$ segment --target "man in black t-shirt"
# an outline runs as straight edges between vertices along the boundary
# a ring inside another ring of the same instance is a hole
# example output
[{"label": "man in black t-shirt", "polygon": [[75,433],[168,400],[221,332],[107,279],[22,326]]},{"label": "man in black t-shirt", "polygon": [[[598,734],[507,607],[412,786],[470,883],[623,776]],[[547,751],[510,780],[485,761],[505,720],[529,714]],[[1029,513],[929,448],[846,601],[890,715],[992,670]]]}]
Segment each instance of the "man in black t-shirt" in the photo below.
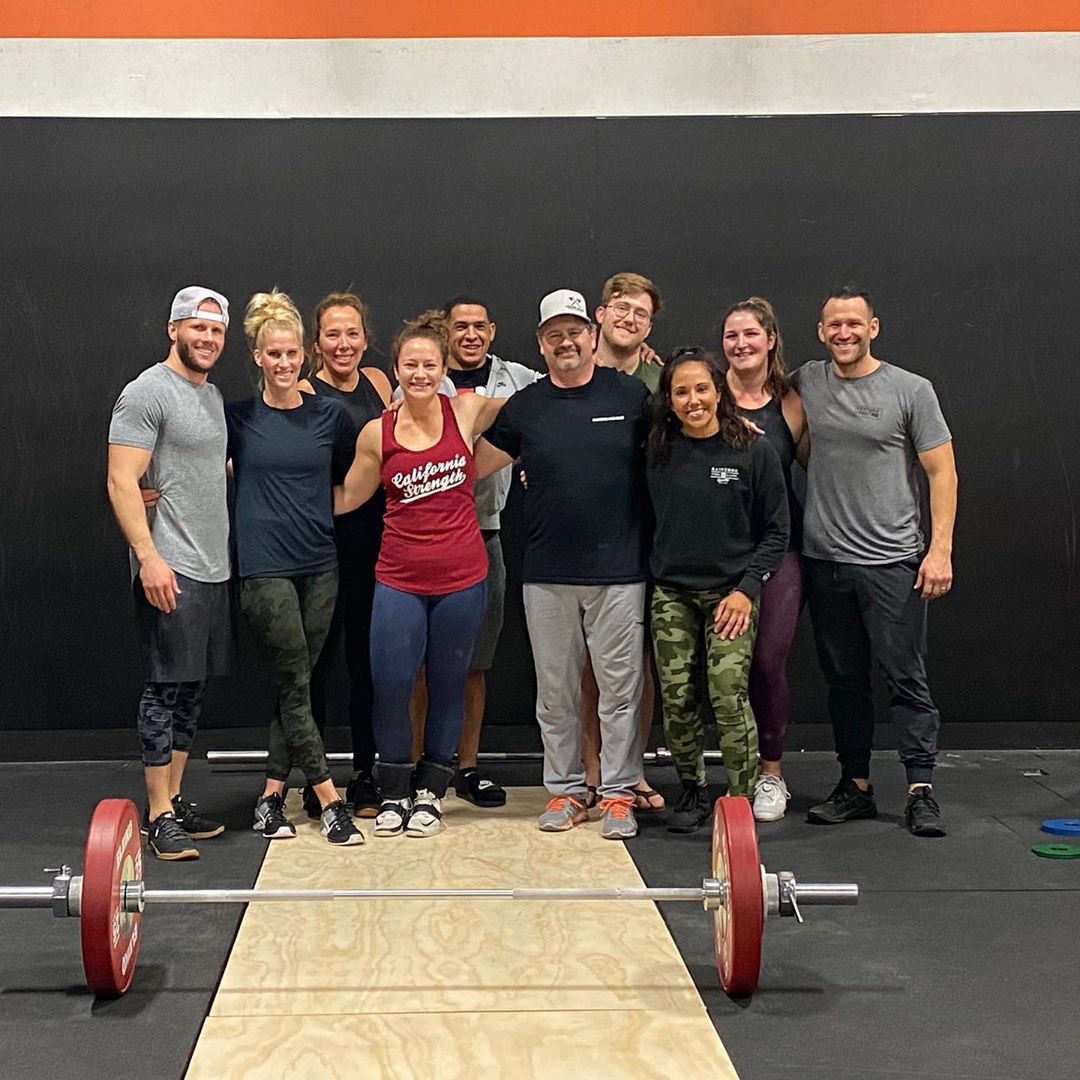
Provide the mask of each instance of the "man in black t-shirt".
[{"label": "man in black t-shirt", "polygon": [[580,752],[581,674],[587,650],[597,679],[602,739],[600,801],[604,838],[621,839],[636,835],[632,791],[641,774],[636,720],[640,691],[646,568],[642,525],[646,387],[642,382],[595,363],[592,327],[583,295],[564,288],[541,300],[537,340],[550,377],[516,392],[477,446],[477,476],[519,459],[529,478],[524,502],[527,535],[523,569],[523,597],[537,677],[537,716],[544,744],[545,783],[552,797],[538,824],[543,831],[564,831],[587,820],[585,775]]}]

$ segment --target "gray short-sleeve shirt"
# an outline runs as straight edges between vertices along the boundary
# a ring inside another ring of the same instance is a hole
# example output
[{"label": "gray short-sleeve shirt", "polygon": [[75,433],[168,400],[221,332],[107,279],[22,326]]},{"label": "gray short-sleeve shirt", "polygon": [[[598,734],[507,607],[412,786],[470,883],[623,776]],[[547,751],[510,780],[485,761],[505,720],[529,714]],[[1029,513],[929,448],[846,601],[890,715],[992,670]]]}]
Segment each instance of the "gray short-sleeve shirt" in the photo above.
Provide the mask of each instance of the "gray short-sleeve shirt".
[{"label": "gray short-sleeve shirt", "polygon": [[920,553],[925,545],[921,526],[917,455],[952,439],[931,383],[927,379],[884,362],[873,373],[853,380],[837,377],[830,361],[810,361],[793,374],[792,381],[803,401],[810,435],[810,461],[808,470],[803,553],[816,559],[870,565],[896,562]]},{"label": "gray short-sleeve shirt", "polygon": [[[194,384],[161,362],[143,372],[125,387],[114,406],[108,437],[109,444],[131,446],[153,452],[144,480],[146,485],[157,490],[161,496],[156,508],[149,512],[151,536],[160,555],[175,572],[204,583],[223,582],[230,577],[225,463],[227,438],[222,395],[212,383]],[[132,554],[132,571],[138,573],[137,562]]]}]

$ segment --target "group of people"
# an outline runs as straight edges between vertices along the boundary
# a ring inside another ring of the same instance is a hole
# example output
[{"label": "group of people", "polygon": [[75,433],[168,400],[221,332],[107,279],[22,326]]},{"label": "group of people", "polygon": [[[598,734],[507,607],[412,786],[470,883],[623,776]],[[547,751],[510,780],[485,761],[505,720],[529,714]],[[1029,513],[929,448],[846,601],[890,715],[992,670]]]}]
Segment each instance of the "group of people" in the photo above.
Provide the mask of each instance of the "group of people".
[{"label": "group of people", "polygon": [[[780,766],[790,710],[786,663],[805,595],[824,673],[841,777],[831,795],[807,812],[810,822],[832,824],[877,814],[869,773],[873,732],[872,665],[883,672],[909,788],[904,822],[915,836],[945,835],[932,784],[939,721],[926,678],[926,602],[949,591],[957,483],[950,435],[930,382],[873,356],[879,324],[870,295],[848,286],[824,298],[817,328],[827,356],[788,374],[776,314],[761,297],[734,304],[721,319],[721,359],[702,346],[679,348],[662,362],[646,343],[662,301],[651,280],[625,272],[608,279],[595,312],[575,290],[559,289],[541,299],[536,337],[547,375],[492,354],[496,323],[485,300],[465,294],[404,324],[391,347],[396,392],[382,370],[361,364],[370,338],[367,309],[354,293],[332,293],[317,304],[307,343],[300,313],[283,292],[255,294],[244,312],[244,330],[260,381],[256,395],[227,406],[207,377],[221,353],[230,312],[224,295],[196,285],[178,292],[169,315],[170,354],[123,388],[109,432],[109,497],[131,551],[134,596],[149,671],[137,712],[147,790],[146,826],[150,850],[164,860],[198,857],[195,841],[223,831],[181,793],[206,679],[230,667],[234,651],[226,467],[235,481],[234,545],[241,611],[275,679],[266,781],[253,826],[269,839],[296,835],[283,801],[292,768],[305,774],[304,807],[333,845],[363,843],[355,817],[373,817],[375,836],[436,834],[447,788],[481,806],[502,806],[506,792],[476,769],[486,681],[501,627],[506,582],[499,519],[516,472],[524,485],[523,600],[535,670],[548,802],[537,824],[546,832],[571,830],[598,805],[603,838],[632,838],[639,814],[665,808],[642,774],[642,755],[652,722],[654,665],[668,744],[682,788],[666,822],[673,831],[693,832],[711,817],[703,754],[709,713],[715,718],[730,794],[749,797],[759,822],[783,817],[790,797]],[[353,772],[342,799],[331,780],[324,749],[327,670],[342,639],[349,671]],[[791,484],[796,461],[807,468],[805,510]],[[929,480],[929,529],[921,513],[920,472]]]}]

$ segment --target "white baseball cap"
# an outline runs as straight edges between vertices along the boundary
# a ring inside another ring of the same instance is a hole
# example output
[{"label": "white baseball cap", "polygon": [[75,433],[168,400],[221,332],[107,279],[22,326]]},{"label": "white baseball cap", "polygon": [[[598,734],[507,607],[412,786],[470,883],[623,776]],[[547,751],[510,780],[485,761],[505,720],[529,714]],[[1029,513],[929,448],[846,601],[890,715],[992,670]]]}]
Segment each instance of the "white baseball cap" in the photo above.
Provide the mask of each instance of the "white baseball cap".
[{"label": "white baseball cap", "polygon": [[[169,321],[173,322],[196,317],[210,321],[222,322],[227,329],[229,324],[228,301],[222,294],[202,286],[192,285],[181,289],[175,296],[172,302]],[[200,305],[207,300],[213,301],[221,307],[221,314],[208,310],[200,310]]]},{"label": "white baseball cap", "polygon": [[575,316],[589,323],[588,310],[585,299],[581,293],[568,289],[561,289],[552,292],[543,297],[540,303],[538,329],[547,321],[556,316],[565,315]]}]

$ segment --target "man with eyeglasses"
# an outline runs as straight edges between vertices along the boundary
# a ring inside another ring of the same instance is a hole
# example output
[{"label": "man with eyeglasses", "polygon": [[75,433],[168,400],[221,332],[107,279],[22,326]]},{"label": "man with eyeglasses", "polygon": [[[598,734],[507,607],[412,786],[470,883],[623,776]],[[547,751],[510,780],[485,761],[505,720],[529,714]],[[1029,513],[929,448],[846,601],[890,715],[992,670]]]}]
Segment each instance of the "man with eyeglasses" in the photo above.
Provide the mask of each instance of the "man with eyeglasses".
[{"label": "man with eyeglasses", "polygon": [[658,390],[661,368],[653,351],[645,342],[661,309],[661,297],[656,287],[647,277],[631,272],[620,272],[609,278],[602,288],[602,303],[594,312],[599,330],[596,353],[596,363],[601,366],[612,367],[645,383],[652,394]]},{"label": "man with eyeglasses", "polygon": [[[659,388],[661,361],[645,341],[662,306],[659,290],[649,278],[635,272],[619,272],[608,278],[602,289],[602,302],[595,312],[597,327],[596,364],[613,368],[641,381],[654,394]],[[587,664],[583,681],[582,752],[586,769],[589,805],[595,804],[597,796],[596,784],[599,772],[600,731],[597,707],[597,686],[590,668]],[[643,688],[639,718],[640,751],[645,752],[651,733],[654,710],[655,690],[651,667],[651,645],[646,634],[643,670]],[[657,812],[665,808],[664,796],[651,788],[642,774],[635,788],[635,806],[638,811]]]},{"label": "man with eyeglasses", "polygon": [[523,568],[523,598],[537,678],[537,715],[544,746],[544,782],[552,796],[538,823],[541,831],[566,831],[588,819],[586,782],[581,752],[581,677],[586,654],[590,657],[599,690],[599,713],[602,738],[600,781],[602,837],[622,840],[637,835],[633,789],[642,774],[636,721],[640,697],[646,567],[643,534],[645,407],[649,392],[642,382],[596,364],[593,329],[583,295],[561,288],[541,300],[537,340],[550,376],[518,391],[502,409],[495,423],[477,444],[476,469],[479,477],[518,459],[529,477],[525,497],[526,539]]}]

